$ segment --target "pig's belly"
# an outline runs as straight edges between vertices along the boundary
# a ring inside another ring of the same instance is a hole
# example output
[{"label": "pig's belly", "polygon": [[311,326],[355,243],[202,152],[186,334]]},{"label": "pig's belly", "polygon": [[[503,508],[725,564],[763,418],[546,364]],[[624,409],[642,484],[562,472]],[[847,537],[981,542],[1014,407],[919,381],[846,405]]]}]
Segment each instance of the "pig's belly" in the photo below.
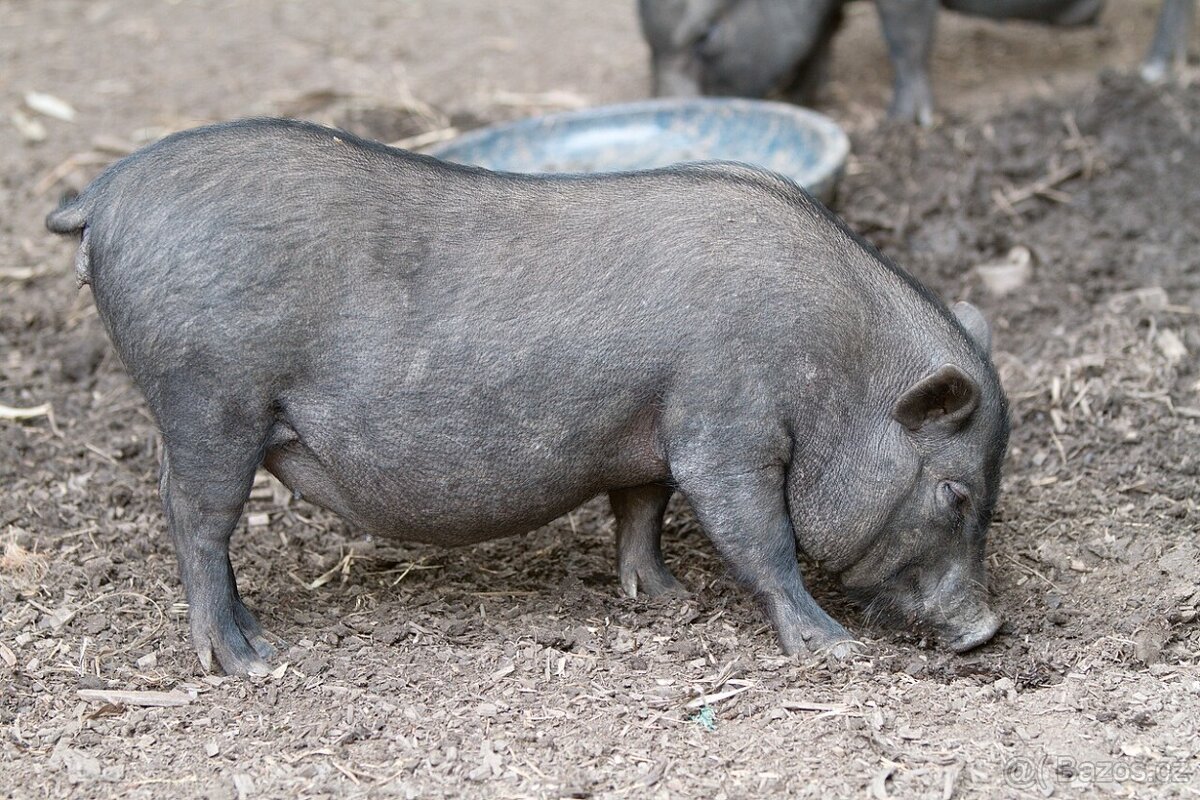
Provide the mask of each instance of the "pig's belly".
[{"label": "pig's belly", "polygon": [[446,545],[467,544],[530,531],[561,516],[597,494],[615,488],[665,480],[670,476],[644,421],[634,420],[597,438],[596,431],[585,431],[570,437],[567,447],[560,437],[529,437],[516,442],[502,433],[480,431],[448,437],[430,430],[380,441],[378,436],[346,435],[346,430],[282,431],[267,451],[263,464],[299,497],[328,509],[372,535]]}]

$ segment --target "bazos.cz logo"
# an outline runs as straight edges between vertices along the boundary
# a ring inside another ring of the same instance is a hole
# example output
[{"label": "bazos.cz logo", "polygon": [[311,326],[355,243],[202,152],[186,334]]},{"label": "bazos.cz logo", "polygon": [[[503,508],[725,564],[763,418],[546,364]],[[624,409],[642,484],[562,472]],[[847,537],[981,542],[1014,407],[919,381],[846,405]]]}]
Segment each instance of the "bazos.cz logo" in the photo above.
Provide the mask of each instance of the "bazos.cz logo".
[{"label": "bazos.cz logo", "polygon": [[1164,759],[1152,760],[1132,758],[1084,759],[1062,754],[1042,754],[1036,757],[1018,756],[1008,759],[1003,766],[1003,779],[1008,786],[1020,789],[1046,789],[1063,785],[1104,785],[1115,786],[1124,784],[1161,785],[1186,782],[1194,775],[1195,766],[1182,759]]}]

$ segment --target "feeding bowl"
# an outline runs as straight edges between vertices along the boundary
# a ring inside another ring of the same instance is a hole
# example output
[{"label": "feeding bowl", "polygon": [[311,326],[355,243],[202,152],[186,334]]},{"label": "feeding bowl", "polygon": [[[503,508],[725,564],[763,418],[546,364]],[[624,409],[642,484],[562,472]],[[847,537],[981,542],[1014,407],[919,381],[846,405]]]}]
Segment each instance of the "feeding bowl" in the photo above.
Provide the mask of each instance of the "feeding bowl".
[{"label": "feeding bowl", "polygon": [[482,128],[425,149],[426,153],[451,161],[501,171],[525,173],[577,173],[631,171],[691,161],[730,160],[766,168],[788,177],[822,200],[829,200],[840,177],[849,151],[848,137],[831,119],[805,108],[773,102],[722,98],[652,100],[541,116]]}]

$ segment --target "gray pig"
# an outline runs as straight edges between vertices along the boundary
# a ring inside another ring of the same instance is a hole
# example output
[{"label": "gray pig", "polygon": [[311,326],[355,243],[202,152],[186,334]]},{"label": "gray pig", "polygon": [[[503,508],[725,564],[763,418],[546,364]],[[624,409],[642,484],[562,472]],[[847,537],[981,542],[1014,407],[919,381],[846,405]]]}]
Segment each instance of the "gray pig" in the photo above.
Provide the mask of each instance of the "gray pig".
[{"label": "gray pig", "polygon": [[801,102],[810,103],[824,78],[832,39],[841,21],[843,0],[639,0],[639,12],[643,33],[651,49],[653,92],[659,96],[723,95],[761,98],[777,90]]},{"label": "gray pig", "polygon": [[[845,0],[638,0],[643,32],[650,46],[653,86],[655,95],[729,95],[759,97],[778,91],[807,103],[823,78],[832,38],[840,23]],[[929,60],[939,6],[968,15],[998,19],[1021,19],[1059,26],[1079,26],[1093,23],[1104,8],[1102,0],[875,0],[895,77],[890,116],[927,125],[932,121],[933,102],[929,76]],[[1164,0],[1154,41],[1141,70],[1147,80],[1161,80],[1175,64],[1185,59],[1195,0]]]},{"label": "gray pig", "polygon": [[298,121],[251,120],[180,132],[121,160],[46,220],[55,233],[83,232],[75,264],[113,341],[158,422],[165,446],[159,485],[189,604],[193,643],[206,670],[214,658],[227,673],[261,672],[274,650],[238,594],[228,546],[260,463],[296,493],[374,535],[446,545],[468,544],[534,529],[606,491],[616,517],[619,582],[628,593],[658,594],[679,587],[660,554],[661,517],[673,490],[683,492],[718,551],[763,604],[786,651],[851,652],[851,636],[808,595],[797,566],[797,544],[880,616],[931,627],[956,651],[987,642],[1001,623],[986,603],[985,541],[1008,437],[1006,401],[989,356],[989,329],[977,310],[962,303],[951,312],[917,281],[873,251],[794,184],[772,174],[733,164],[691,165],[626,175],[534,177],[457,166]]}]

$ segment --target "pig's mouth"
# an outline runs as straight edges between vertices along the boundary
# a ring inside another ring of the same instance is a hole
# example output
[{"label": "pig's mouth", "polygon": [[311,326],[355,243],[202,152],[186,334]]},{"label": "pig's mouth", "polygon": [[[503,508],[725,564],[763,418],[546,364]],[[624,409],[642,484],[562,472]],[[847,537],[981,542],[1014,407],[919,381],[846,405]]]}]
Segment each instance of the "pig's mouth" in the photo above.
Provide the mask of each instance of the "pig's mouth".
[{"label": "pig's mouth", "polygon": [[957,653],[964,653],[974,649],[988,642],[995,636],[1002,624],[1001,620],[995,613],[988,610],[966,630],[957,627],[953,629],[954,633],[948,632],[942,633],[941,638],[947,647]]},{"label": "pig's mouth", "polygon": [[851,589],[847,592],[859,603],[869,624],[880,624],[886,627],[905,629],[922,629],[935,636],[942,645],[957,653],[964,653],[986,644],[996,635],[1002,624],[1001,618],[985,605],[977,606],[968,613],[946,614],[944,609],[933,610],[916,597],[888,591],[865,592]]}]

